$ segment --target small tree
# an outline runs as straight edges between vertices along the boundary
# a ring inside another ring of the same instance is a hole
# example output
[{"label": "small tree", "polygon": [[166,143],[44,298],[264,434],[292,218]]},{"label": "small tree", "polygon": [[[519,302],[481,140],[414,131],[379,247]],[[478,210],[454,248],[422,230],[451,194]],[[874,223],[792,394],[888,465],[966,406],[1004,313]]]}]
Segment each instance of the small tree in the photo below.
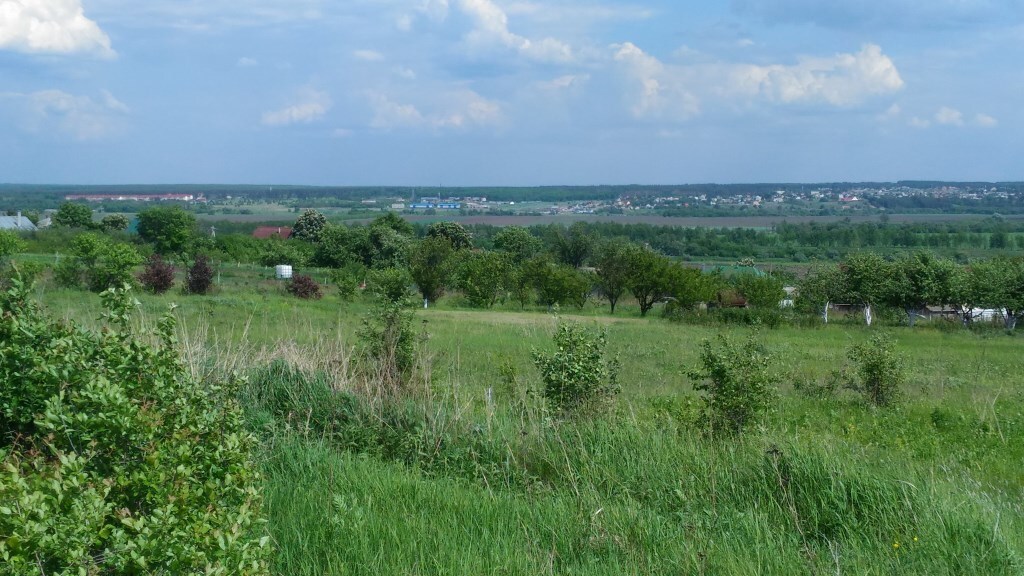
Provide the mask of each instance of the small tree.
[{"label": "small tree", "polygon": [[596,278],[595,286],[599,294],[609,302],[611,314],[614,314],[616,305],[620,297],[626,292],[629,281],[632,263],[632,256],[636,251],[631,249],[632,244],[621,240],[611,240],[598,245],[595,256]]},{"label": "small tree", "polygon": [[458,273],[458,287],[469,301],[472,306],[482,308],[490,308],[497,302],[511,282],[512,267],[508,255],[503,253],[487,251],[465,254]]},{"label": "small tree", "polygon": [[577,323],[560,322],[553,338],[556,350],[551,354],[536,350],[532,352],[534,362],[541,373],[544,384],[544,397],[554,410],[563,415],[572,416],[592,413],[613,398],[620,390],[617,378],[619,367],[618,357],[609,357],[607,353],[607,334],[604,330],[594,333],[586,330]]},{"label": "small tree", "polygon": [[409,258],[411,276],[424,300],[424,305],[437,300],[443,293],[450,280],[452,272],[452,263],[453,249],[450,241],[447,237],[436,236],[425,238],[413,247]]},{"label": "small tree", "polygon": [[84,204],[65,202],[59,207],[57,212],[53,216],[52,221],[55,226],[73,228],[90,228],[93,226],[92,213],[92,209],[88,206]]},{"label": "small tree", "polygon": [[130,223],[129,219],[124,214],[111,214],[103,217],[100,222],[100,227],[105,231],[122,231],[127,229]]},{"label": "small tree", "polygon": [[368,276],[368,287],[370,291],[379,301],[397,303],[403,305],[407,304],[412,279],[408,271],[404,268],[386,268],[371,271]]},{"label": "small tree", "polygon": [[201,295],[208,294],[212,288],[214,283],[214,271],[207,256],[203,255],[198,255],[193,264],[187,272],[185,290],[186,294]]},{"label": "small tree", "polygon": [[162,294],[166,292],[173,286],[174,282],[175,269],[173,265],[167,262],[158,254],[153,254],[147,260],[144,271],[139,275],[139,281],[145,289],[155,294]]},{"label": "small tree", "polygon": [[645,316],[652,309],[654,305],[664,294],[666,289],[665,282],[667,269],[670,263],[667,258],[646,247],[636,247],[631,256],[631,268],[627,286],[637,300],[640,307],[641,316]]},{"label": "small tree", "polygon": [[145,241],[153,244],[156,252],[164,255],[183,254],[187,252],[195,236],[196,226],[196,219],[195,215],[178,206],[148,208],[138,214],[138,234]]},{"label": "small tree", "polygon": [[364,368],[370,381],[380,383],[383,388],[379,391],[389,395],[407,391],[407,385],[416,362],[416,335],[412,326],[413,313],[398,301],[380,301],[375,310],[365,317],[358,335],[362,343],[362,351],[365,362]]},{"label": "small tree", "polygon": [[472,235],[460,224],[456,222],[443,221],[432,223],[427,230],[427,238],[443,238],[448,240],[454,250],[460,250],[472,248]]},{"label": "small tree", "polygon": [[744,345],[736,345],[724,335],[719,335],[717,348],[708,340],[702,342],[700,356],[701,367],[688,372],[689,377],[695,381],[694,390],[705,392],[705,418],[711,431],[737,434],[759,422],[772,405],[779,377],[770,370],[772,357],[752,335]]},{"label": "small tree", "polygon": [[898,400],[905,378],[904,359],[894,350],[895,342],[886,334],[875,334],[865,343],[856,345],[849,350],[849,358],[856,364],[860,389],[871,404],[882,407],[892,405]]}]

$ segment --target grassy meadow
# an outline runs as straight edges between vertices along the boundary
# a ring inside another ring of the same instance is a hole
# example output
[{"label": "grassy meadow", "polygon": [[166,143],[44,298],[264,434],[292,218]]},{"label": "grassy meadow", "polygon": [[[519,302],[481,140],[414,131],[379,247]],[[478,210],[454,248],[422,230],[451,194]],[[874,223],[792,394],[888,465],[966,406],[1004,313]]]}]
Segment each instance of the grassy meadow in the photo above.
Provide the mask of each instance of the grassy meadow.
[{"label": "grassy meadow", "polygon": [[[232,371],[248,377],[240,400],[261,443],[268,529],[276,546],[275,572],[288,575],[315,574],[1024,574],[1024,351],[1019,338],[1005,333],[916,327],[866,328],[851,321],[816,327],[761,328],[752,334],[773,355],[772,369],[782,377],[774,407],[763,425],[741,437],[714,437],[700,424],[701,398],[685,372],[697,364],[700,343],[724,333],[738,342],[752,333],[750,328],[688,325],[640,315],[628,302],[612,317],[597,303],[563,313],[560,318],[607,330],[609,347],[621,359],[621,393],[608,414],[562,422],[544,409],[531,351],[553,349],[551,338],[559,318],[541,309],[469,310],[453,299],[414,314],[414,328],[422,335],[415,384],[401,399],[382,399],[357,372],[360,320],[372,309],[368,301],[344,302],[330,291],[318,302],[292,299],[261,272],[224,268],[220,292],[208,297],[141,295],[141,322],[151,323],[175,301],[184,361],[198,376],[221,377]],[[852,370],[846,352],[878,330],[891,332],[906,363],[907,380],[896,407],[872,408],[855,391],[824,386]],[[55,313],[90,325],[102,311],[96,294],[41,288],[38,297]]]}]

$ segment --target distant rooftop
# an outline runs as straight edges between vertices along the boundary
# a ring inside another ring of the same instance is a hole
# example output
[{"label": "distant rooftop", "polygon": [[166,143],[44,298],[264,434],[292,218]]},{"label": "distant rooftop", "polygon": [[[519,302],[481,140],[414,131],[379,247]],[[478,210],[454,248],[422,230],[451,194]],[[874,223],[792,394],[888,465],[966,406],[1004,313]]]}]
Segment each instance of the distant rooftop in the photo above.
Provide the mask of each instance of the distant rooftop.
[{"label": "distant rooftop", "polygon": [[36,225],[31,222],[27,217],[21,216],[0,216],[0,230],[9,230],[32,231],[37,229]]}]

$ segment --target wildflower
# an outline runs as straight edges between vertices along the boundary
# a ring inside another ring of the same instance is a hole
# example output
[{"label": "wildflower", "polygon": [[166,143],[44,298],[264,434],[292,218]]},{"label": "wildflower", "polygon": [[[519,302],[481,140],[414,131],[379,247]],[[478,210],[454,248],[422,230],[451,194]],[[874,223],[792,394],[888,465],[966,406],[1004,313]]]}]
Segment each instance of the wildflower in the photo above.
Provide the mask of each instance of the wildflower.
[{"label": "wildflower", "polygon": [[900,547],[900,543],[898,541],[894,541],[893,546],[894,550],[899,548]]}]

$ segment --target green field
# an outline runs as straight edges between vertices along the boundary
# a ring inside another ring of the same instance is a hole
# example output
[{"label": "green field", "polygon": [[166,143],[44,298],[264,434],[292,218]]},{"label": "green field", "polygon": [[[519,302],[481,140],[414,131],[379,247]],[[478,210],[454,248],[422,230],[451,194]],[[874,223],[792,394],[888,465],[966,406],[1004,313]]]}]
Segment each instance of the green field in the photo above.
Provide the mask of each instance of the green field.
[{"label": "green field", "polygon": [[[286,297],[275,282],[240,268],[222,270],[225,289],[210,297],[140,295],[143,322],[150,325],[172,301],[178,301],[183,359],[195,373],[216,375],[236,371],[249,376],[242,398],[252,429],[260,436],[269,529],[276,547],[274,571],[283,574],[1015,574],[1024,572],[1024,358],[1019,338],[997,331],[888,328],[907,364],[902,401],[892,408],[872,408],[853,390],[811,394],[806,384],[826,382],[847,364],[847,349],[878,331],[849,322],[824,327],[761,329],[753,335],[773,355],[772,370],[782,378],[775,404],[765,423],[741,437],[710,437],[699,416],[702,399],[685,373],[697,364],[700,342],[724,333],[739,341],[752,333],[748,328],[681,325],[656,316],[644,318],[627,302],[613,318],[595,303],[560,318],[607,329],[610,350],[620,356],[622,391],[609,413],[566,422],[545,411],[537,393],[541,378],[530,357],[533,350],[549,350],[558,319],[542,310],[468,310],[455,298],[415,313],[414,328],[423,335],[417,384],[400,400],[381,400],[356,370],[361,318],[372,309],[368,301],[343,302],[333,293],[310,303]],[[40,287],[37,295],[56,314],[94,325],[101,312],[97,295]]]}]

